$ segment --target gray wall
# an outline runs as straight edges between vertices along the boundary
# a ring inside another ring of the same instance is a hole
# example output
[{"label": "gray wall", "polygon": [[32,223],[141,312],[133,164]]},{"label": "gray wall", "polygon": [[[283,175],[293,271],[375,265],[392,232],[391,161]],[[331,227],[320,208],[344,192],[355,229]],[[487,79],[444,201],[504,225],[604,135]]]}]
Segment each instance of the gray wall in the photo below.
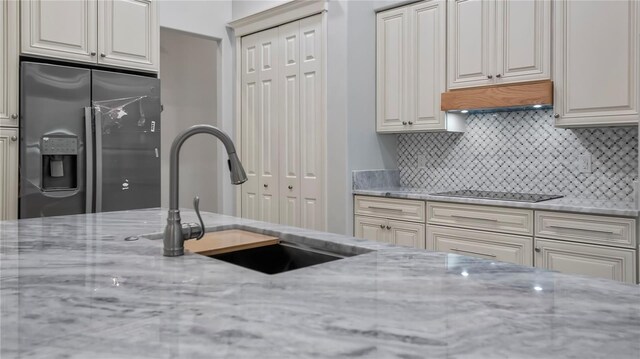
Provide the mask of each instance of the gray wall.
[{"label": "gray wall", "polygon": [[[168,207],[169,150],[173,140],[183,129],[196,124],[216,124],[217,102],[217,60],[218,44],[215,40],[201,36],[169,29],[162,28],[160,35],[160,60],[162,64],[162,77],[161,86],[164,109],[162,116],[162,205]],[[210,136],[195,136],[185,143],[181,151],[180,174],[180,207],[192,208],[192,198],[197,195],[201,198],[201,210],[219,212],[217,184],[218,180],[216,167],[217,145]],[[185,66],[185,54],[198,59]]]},{"label": "gray wall", "polygon": [[[217,104],[215,125],[230,134],[234,134],[233,107],[234,85],[233,68],[234,50],[232,46],[233,37],[225,26],[232,19],[232,1],[202,1],[180,0],[163,0],[158,2],[158,19],[161,27],[173,29],[209,37],[216,40],[218,44],[216,59],[217,82],[215,95]],[[217,170],[215,175],[216,181],[214,191],[218,194],[217,199],[219,212],[226,214],[235,214],[235,188],[230,184],[228,170],[226,163],[227,156],[221,144],[217,144],[217,161],[211,165]],[[183,53],[183,66],[189,66],[203,62],[187,53]],[[163,78],[163,65],[161,60],[160,69],[160,77]]]}]

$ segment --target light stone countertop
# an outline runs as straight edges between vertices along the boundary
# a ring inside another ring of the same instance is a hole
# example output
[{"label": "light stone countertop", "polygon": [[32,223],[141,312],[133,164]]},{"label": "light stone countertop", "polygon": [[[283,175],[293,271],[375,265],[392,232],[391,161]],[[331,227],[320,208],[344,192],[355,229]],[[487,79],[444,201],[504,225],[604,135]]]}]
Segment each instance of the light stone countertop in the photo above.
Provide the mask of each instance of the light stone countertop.
[{"label": "light stone countertop", "polygon": [[391,187],[369,188],[354,189],[353,193],[357,195],[363,195],[383,197],[412,199],[469,204],[485,205],[542,210],[571,212],[587,214],[607,215],[633,217],[637,217],[640,212],[636,203],[610,200],[598,200],[571,198],[566,197],[534,203],[498,200],[458,197],[438,196],[432,194],[434,193],[450,191],[452,189],[423,189],[400,187],[395,186]]},{"label": "light stone countertop", "polygon": [[[275,275],[267,275],[195,254],[170,259],[161,255],[162,241],[143,238],[127,243],[125,236],[162,232],[166,210],[152,209],[0,222],[0,358],[355,358],[637,358],[640,354],[640,286],[550,272],[543,270],[449,254],[399,247],[338,235],[311,231],[207,213],[203,216],[208,229],[251,228],[266,234],[281,232],[284,238],[324,248],[338,248],[355,253],[374,251],[349,258]],[[182,214],[186,222],[197,220],[191,211]]]}]

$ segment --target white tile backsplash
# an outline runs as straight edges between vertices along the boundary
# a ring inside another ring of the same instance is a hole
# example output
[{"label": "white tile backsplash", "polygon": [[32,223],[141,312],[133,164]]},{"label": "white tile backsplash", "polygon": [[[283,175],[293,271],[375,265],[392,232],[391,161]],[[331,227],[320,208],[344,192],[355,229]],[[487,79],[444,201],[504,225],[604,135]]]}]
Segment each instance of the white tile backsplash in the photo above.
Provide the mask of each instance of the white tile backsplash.
[{"label": "white tile backsplash", "polygon": [[[422,133],[398,135],[400,184],[407,187],[426,188],[474,189],[562,194],[569,197],[632,201],[634,196],[633,181],[638,177],[638,127],[624,127],[565,129],[555,127],[551,109],[471,114],[467,120],[467,131],[463,133]],[[586,171],[579,160],[585,156],[591,156],[591,172]],[[418,167],[418,157],[426,166]]]}]

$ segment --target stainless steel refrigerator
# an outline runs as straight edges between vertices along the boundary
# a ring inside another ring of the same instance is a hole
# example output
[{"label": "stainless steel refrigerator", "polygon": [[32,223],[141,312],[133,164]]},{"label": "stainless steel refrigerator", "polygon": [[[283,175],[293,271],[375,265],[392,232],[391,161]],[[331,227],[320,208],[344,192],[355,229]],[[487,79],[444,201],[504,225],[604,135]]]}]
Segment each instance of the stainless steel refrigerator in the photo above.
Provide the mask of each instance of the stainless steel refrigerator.
[{"label": "stainless steel refrigerator", "polygon": [[20,104],[21,120],[19,218],[26,218],[145,208],[160,206],[160,82],[157,78],[82,68],[31,62],[21,62],[21,77]]}]

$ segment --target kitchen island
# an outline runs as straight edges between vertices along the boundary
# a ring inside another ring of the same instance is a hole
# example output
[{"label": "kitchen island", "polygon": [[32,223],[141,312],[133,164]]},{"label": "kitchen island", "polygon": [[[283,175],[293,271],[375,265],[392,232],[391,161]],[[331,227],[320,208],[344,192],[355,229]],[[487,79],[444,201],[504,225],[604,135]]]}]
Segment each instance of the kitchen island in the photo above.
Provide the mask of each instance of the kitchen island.
[{"label": "kitchen island", "polygon": [[[0,222],[0,357],[71,358],[213,358],[395,357],[402,358],[522,358],[579,357],[639,358],[640,354],[640,286],[555,273],[542,270],[463,256],[393,246],[350,237],[281,226],[208,213],[202,213],[208,231],[238,227],[287,238],[292,236],[310,245],[364,254],[271,276],[196,254],[170,258],[162,256],[162,241],[158,239],[165,225],[166,209],[140,210]],[[196,221],[194,213],[183,212],[184,222]],[[132,241],[124,241],[127,236],[151,234]]]}]

